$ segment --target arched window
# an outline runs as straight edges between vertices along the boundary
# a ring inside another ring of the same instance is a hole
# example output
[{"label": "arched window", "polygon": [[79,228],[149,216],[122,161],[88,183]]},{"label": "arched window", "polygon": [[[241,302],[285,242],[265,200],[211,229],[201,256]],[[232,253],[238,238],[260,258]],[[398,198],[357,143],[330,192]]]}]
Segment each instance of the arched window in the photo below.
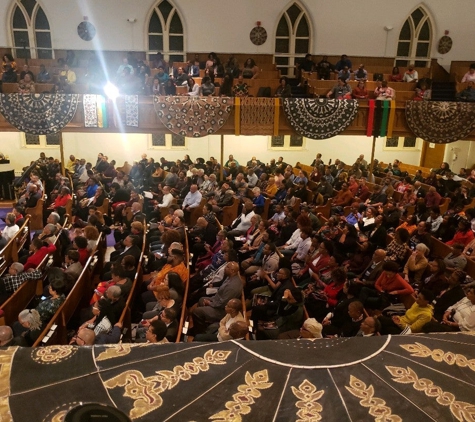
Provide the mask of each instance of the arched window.
[{"label": "arched window", "polygon": [[417,67],[427,67],[430,63],[430,56],[432,33],[432,29],[430,19],[426,11],[420,7],[412,12],[404,24],[400,32],[396,60],[396,66],[400,66],[405,67],[410,64],[414,64]]},{"label": "arched window", "polygon": [[40,58],[49,59],[53,58],[50,26],[47,17],[42,8],[36,0],[16,0],[11,19],[12,25],[12,35],[14,50],[14,56],[21,58]]},{"label": "arched window", "polygon": [[282,75],[294,76],[295,63],[305,56],[311,50],[311,29],[310,24],[305,12],[301,6],[295,3],[282,14],[277,27],[275,39],[275,62]]},{"label": "arched window", "polygon": [[178,61],[180,62],[184,60],[184,32],[182,22],[176,7],[167,0],[162,0],[155,5],[152,11],[148,28],[148,44],[149,54],[154,54],[158,52],[163,53],[164,58],[173,62]]}]

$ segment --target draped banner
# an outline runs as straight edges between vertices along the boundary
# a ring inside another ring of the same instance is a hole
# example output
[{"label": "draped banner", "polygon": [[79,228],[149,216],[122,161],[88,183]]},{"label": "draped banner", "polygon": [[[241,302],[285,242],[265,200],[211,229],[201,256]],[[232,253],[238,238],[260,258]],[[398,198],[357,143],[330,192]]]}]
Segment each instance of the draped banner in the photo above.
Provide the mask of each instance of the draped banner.
[{"label": "draped banner", "polygon": [[475,128],[475,104],[471,103],[455,102],[421,101],[407,101],[405,111],[407,124],[413,133],[417,136],[428,142],[439,143],[449,143],[465,139]]},{"label": "draped banner", "polygon": [[234,341],[215,343],[145,344],[128,344],[89,347],[59,346],[32,348],[1,348],[0,353],[0,420],[37,422],[44,421],[62,421],[68,410],[82,403],[98,403],[116,407],[131,419],[139,421],[324,421],[473,421],[475,417],[475,335],[468,333],[398,336],[391,336],[263,341]]},{"label": "draped banner", "polygon": [[352,123],[356,116],[358,111],[358,100],[341,100],[329,99],[287,98],[283,100],[284,111],[291,126],[299,135],[314,139],[327,139],[335,136],[342,132]]},{"label": "draped banner", "polygon": [[240,114],[241,135],[269,135],[274,134],[275,124],[275,113],[276,101],[274,98],[258,97],[243,97],[241,100]]},{"label": "draped banner", "polygon": [[20,131],[30,134],[39,135],[45,135],[59,132],[72,120],[77,110],[79,94],[51,94],[47,93],[35,94],[14,94],[0,94],[0,112],[10,124]]},{"label": "draped banner", "polygon": [[393,130],[395,117],[396,101],[374,100],[369,100],[369,109],[367,125],[367,136],[382,137],[391,137]]},{"label": "draped banner", "polygon": [[226,122],[230,114],[233,107],[233,99],[226,97],[200,97],[178,96],[154,96],[154,104],[157,115],[163,124],[172,132],[178,135],[189,137],[202,137],[213,134],[219,130]]},{"label": "draped banner", "polygon": [[138,108],[139,102],[138,95],[125,95],[125,116],[126,126],[135,127],[139,127],[139,106]]},{"label": "draped banner", "polygon": [[109,127],[109,113],[106,104],[105,98],[101,95],[85,94],[83,96],[84,118],[85,127],[94,127],[105,128]]}]

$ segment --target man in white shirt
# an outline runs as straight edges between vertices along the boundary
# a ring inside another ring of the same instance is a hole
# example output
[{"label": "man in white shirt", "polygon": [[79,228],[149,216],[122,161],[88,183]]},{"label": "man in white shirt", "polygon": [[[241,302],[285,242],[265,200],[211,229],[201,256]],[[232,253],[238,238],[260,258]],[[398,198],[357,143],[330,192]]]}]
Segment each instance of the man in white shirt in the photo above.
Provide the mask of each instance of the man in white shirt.
[{"label": "man in white shirt", "polygon": [[412,64],[408,66],[408,70],[404,73],[403,80],[403,82],[418,82],[418,73],[414,68],[414,64],[413,66]]},{"label": "man in white shirt", "polygon": [[254,169],[253,170],[252,168],[247,171],[247,176],[248,188],[252,188],[255,187],[258,181],[258,176],[255,174]]},{"label": "man in white shirt", "polygon": [[292,262],[305,262],[308,254],[308,251],[311,245],[311,241],[312,227],[302,227],[300,236],[302,240],[299,244],[294,254],[291,259]]},{"label": "man in white shirt", "polygon": [[168,208],[174,198],[172,194],[170,192],[170,187],[168,186],[164,186],[162,189],[163,196],[162,199],[162,203],[158,204],[157,207],[160,208]]},{"label": "man in white shirt", "polygon": [[469,331],[475,331],[475,282],[472,282],[464,286],[466,297],[460,300],[453,305],[448,307],[443,316],[441,323],[431,321],[424,325],[421,331],[425,333],[436,332],[456,332],[460,331],[464,332]]},{"label": "man in white shirt", "polygon": [[186,211],[190,211],[194,208],[198,207],[201,203],[202,195],[198,190],[198,185],[195,184],[191,185],[190,190],[186,196],[184,200],[182,205],[182,209]]},{"label": "man in white shirt", "polygon": [[250,202],[245,202],[242,214],[235,219],[231,225],[231,229],[228,233],[228,235],[233,236],[239,236],[245,234],[251,225],[251,220],[255,213],[253,210],[253,204]]}]

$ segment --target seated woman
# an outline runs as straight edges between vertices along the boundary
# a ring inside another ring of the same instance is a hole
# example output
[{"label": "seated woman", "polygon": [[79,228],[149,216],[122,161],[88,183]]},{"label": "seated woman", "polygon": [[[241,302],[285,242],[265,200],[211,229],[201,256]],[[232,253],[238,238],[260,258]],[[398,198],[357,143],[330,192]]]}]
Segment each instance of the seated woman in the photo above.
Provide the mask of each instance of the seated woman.
[{"label": "seated woman", "polygon": [[47,324],[65,300],[65,296],[64,294],[66,286],[64,280],[58,278],[54,278],[48,286],[50,297],[44,300],[36,307],[36,311],[39,313],[42,324]]},{"label": "seated woman", "polygon": [[403,77],[399,69],[400,68],[396,66],[394,67],[393,67],[391,75],[389,77],[389,81],[392,82],[402,82]]},{"label": "seated woman", "polygon": [[153,286],[153,292],[157,301],[155,302],[150,302],[146,304],[146,311],[143,315],[143,319],[139,327],[143,326],[147,327],[150,323],[156,320],[160,319],[160,314],[163,309],[167,308],[171,308],[175,310],[177,315],[181,315],[181,307],[177,300],[173,299],[171,296],[170,288],[164,284]]},{"label": "seated woman", "polygon": [[96,247],[99,236],[99,232],[97,228],[91,225],[87,225],[83,230],[84,237],[86,238],[88,242],[87,249],[88,251],[92,251]]},{"label": "seated woman", "polygon": [[368,92],[365,86],[365,81],[360,81],[355,89],[353,90],[352,95],[354,99],[368,99]]},{"label": "seated woman", "polygon": [[415,96],[413,100],[416,101],[426,101],[431,99],[431,90],[425,82],[421,82],[420,87],[416,87],[415,92]]},{"label": "seated woman", "polygon": [[410,295],[414,293],[414,290],[407,281],[398,274],[399,266],[396,262],[390,261],[386,261],[383,265],[381,274],[373,287],[366,286],[362,288],[359,299],[364,305],[366,307],[373,309],[383,309],[392,303],[398,301],[398,295]]},{"label": "seated woman", "polygon": [[261,194],[261,192],[260,188],[256,187],[252,189],[252,191],[254,196],[252,201],[253,205],[254,211],[257,214],[262,214],[264,210],[265,201],[265,197]]},{"label": "seated woman", "polygon": [[10,54],[5,54],[3,57],[2,68],[2,72],[6,72],[8,70],[6,69],[10,69],[14,72],[16,72],[17,68],[16,62],[14,60],[13,56]]},{"label": "seated woman", "polygon": [[211,81],[210,77],[208,76],[209,77],[205,77],[202,79],[202,83],[200,89],[200,95],[203,96],[210,96],[214,95],[215,90],[215,86]]},{"label": "seated woman", "polygon": [[25,347],[31,347],[35,342],[41,334],[43,325],[41,320],[40,315],[37,310],[33,309],[25,309],[19,313],[18,317],[18,321],[14,322],[12,329],[16,340],[16,344]]},{"label": "seated woman", "polygon": [[186,95],[190,96],[191,97],[196,97],[200,95],[200,86],[196,83],[194,79],[190,77],[189,79],[188,77],[188,91]]},{"label": "seated woman", "polygon": [[219,96],[223,97],[232,97],[233,81],[232,75],[226,74],[223,79],[219,91]]},{"label": "seated woman", "polygon": [[100,334],[105,334],[111,331],[113,327],[116,322],[114,311],[110,302],[105,299],[101,299],[94,304],[92,308],[93,318],[85,322],[80,328],[88,328],[94,331],[95,335],[97,336]]},{"label": "seated woman", "polygon": [[291,87],[288,83],[288,81],[286,77],[281,77],[280,79],[280,83],[278,87],[274,96],[277,97],[287,98],[292,96]]},{"label": "seated woman", "polygon": [[20,80],[18,87],[18,92],[22,94],[35,93],[35,84],[31,77],[31,75],[27,73],[22,80]]},{"label": "seated woman", "polygon": [[377,100],[395,100],[396,96],[395,90],[394,89],[389,87],[387,81],[379,81],[378,84],[377,88],[375,89],[374,94]]},{"label": "seated woman", "polygon": [[408,259],[404,267],[403,271],[405,280],[412,285],[420,283],[425,270],[428,265],[428,261],[426,257],[429,253],[429,248],[423,243],[418,243],[416,246],[414,251]]},{"label": "seated woman", "polygon": [[464,74],[464,75],[461,81],[462,83],[467,82],[475,82],[475,63],[472,63],[469,68],[468,72]]},{"label": "seated woman", "polygon": [[316,280],[316,282],[308,285],[305,291],[306,296],[305,305],[310,317],[313,317],[320,321],[322,321],[328,313],[332,311],[344,295],[343,290],[344,285],[347,279],[347,272],[342,268],[335,268],[331,273],[331,278],[328,284]]},{"label": "seated woman", "polygon": [[306,171],[302,170],[300,170],[298,176],[294,178],[293,182],[295,185],[299,184],[299,182],[303,181],[306,186],[308,183],[308,175]]},{"label": "seated woman", "polygon": [[244,65],[244,67],[242,71],[242,75],[244,79],[256,79],[259,74],[259,69],[255,62],[252,58],[248,58]]},{"label": "seated woman", "polygon": [[395,233],[394,238],[389,244],[386,249],[386,261],[393,261],[401,265],[402,265],[407,255],[409,249],[408,245],[408,241],[410,237],[409,231],[404,228],[401,227],[397,228]]}]

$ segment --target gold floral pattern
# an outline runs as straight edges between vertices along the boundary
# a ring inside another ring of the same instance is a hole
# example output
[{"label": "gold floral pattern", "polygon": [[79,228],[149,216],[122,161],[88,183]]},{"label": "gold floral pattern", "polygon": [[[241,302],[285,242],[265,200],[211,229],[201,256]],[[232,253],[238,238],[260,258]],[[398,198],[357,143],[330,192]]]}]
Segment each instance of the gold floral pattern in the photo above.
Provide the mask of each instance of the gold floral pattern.
[{"label": "gold floral pattern", "polygon": [[160,394],[166,390],[170,390],[176,386],[180,381],[185,381],[190,379],[192,375],[197,375],[200,371],[204,372],[208,371],[211,364],[218,365],[224,365],[227,358],[231,352],[229,351],[213,351],[212,349],[207,351],[203,357],[195,357],[192,362],[187,362],[183,366],[179,365],[172,370],[164,370],[156,372],[157,376],[144,377],[140,371],[134,370],[129,370],[104,382],[105,388],[112,389],[118,387],[125,387],[124,397],[128,397],[134,399],[134,405],[128,415],[133,419],[139,418],[161,407],[163,400]]},{"label": "gold floral pattern", "polygon": [[12,347],[7,347],[9,348],[4,349],[0,355],[0,421],[13,421],[12,416],[10,410],[9,404],[8,397],[10,393],[10,377],[13,358],[16,348]]},{"label": "gold floral pattern", "polygon": [[426,396],[436,398],[437,403],[443,406],[449,406],[451,412],[456,419],[460,421],[471,421],[475,420],[475,405],[465,402],[456,400],[455,395],[449,392],[445,392],[439,387],[435,385],[430,379],[424,378],[419,378],[415,371],[408,367],[406,368],[390,366],[386,366],[386,369],[390,372],[393,377],[393,381],[404,384],[412,384],[415,390],[424,392]]},{"label": "gold floral pattern", "polygon": [[291,386],[293,394],[300,400],[296,402],[296,406],[299,410],[297,412],[298,419],[297,422],[313,422],[320,421],[322,418],[320,414],[324,408],[317,402],[324,395],[324,390],[317,391],[317,387],[308,380],[304,380],[299,386],[298,388]]},{"label": "gold floral pattern", "polygon": [[417,342],[413,344],[404,344],[400,346],[412,354],[410,355],[424,358],[431,357],[434,361],[439,362],[444,362],[450,365],[456,365],[462,367],[467,367],[473,371],[475,371],[475,359],[469,359],[464,355],[451,352],[445,352],[440,349],[436,349],[432,350],[420,343]]},{"label": "gold floral pattern", "polygon": [[374,397],[374,388],[371,384],[367,387],[365,383],[359,379],[351,375],[349,386],[345,386],[346,388],[351,394],[360,399],[360,405],[369,408],[369,414],[375,417],[375,422],[401,422],[402,418],[397,415],[392,415],[392,409],[386,405],[386,402],[380,398]]},{"label": "gold floral pattern", "polygon": [[143,347],[147,346],[147,343],[138,343],[136,344],[122,344],[112,345],[108,346],[106,350],[101,353],[96,357],[96,361],[102,361],[118,357],[125,356],[131,353],[132,348],[137,347]]},{"label": "gold floral pattern", "polygon": [[31,355],[32,359],[37,363],[42,364],[56,364],[71,358],[77,351],[78,349],[76,346],[49,346],[38,348],[32,350]]},{"label": "gold floral pattern", "polygon": [[233,395],[233,401],[229,401],[225,404],[226,410],[221,411],[211,416],[209,419],[219,421],[241,421],[242,419],[241,415],[248,415],[251,411],[251,405],[255,403],[255,399],[259,398],[261,395],[260,389],[269,389],[274,383],[268,383],[269,379],[267,370],[262,370],[251,375],[248,371],[245,375],[245,384],[238,386],[238,392]]}]

